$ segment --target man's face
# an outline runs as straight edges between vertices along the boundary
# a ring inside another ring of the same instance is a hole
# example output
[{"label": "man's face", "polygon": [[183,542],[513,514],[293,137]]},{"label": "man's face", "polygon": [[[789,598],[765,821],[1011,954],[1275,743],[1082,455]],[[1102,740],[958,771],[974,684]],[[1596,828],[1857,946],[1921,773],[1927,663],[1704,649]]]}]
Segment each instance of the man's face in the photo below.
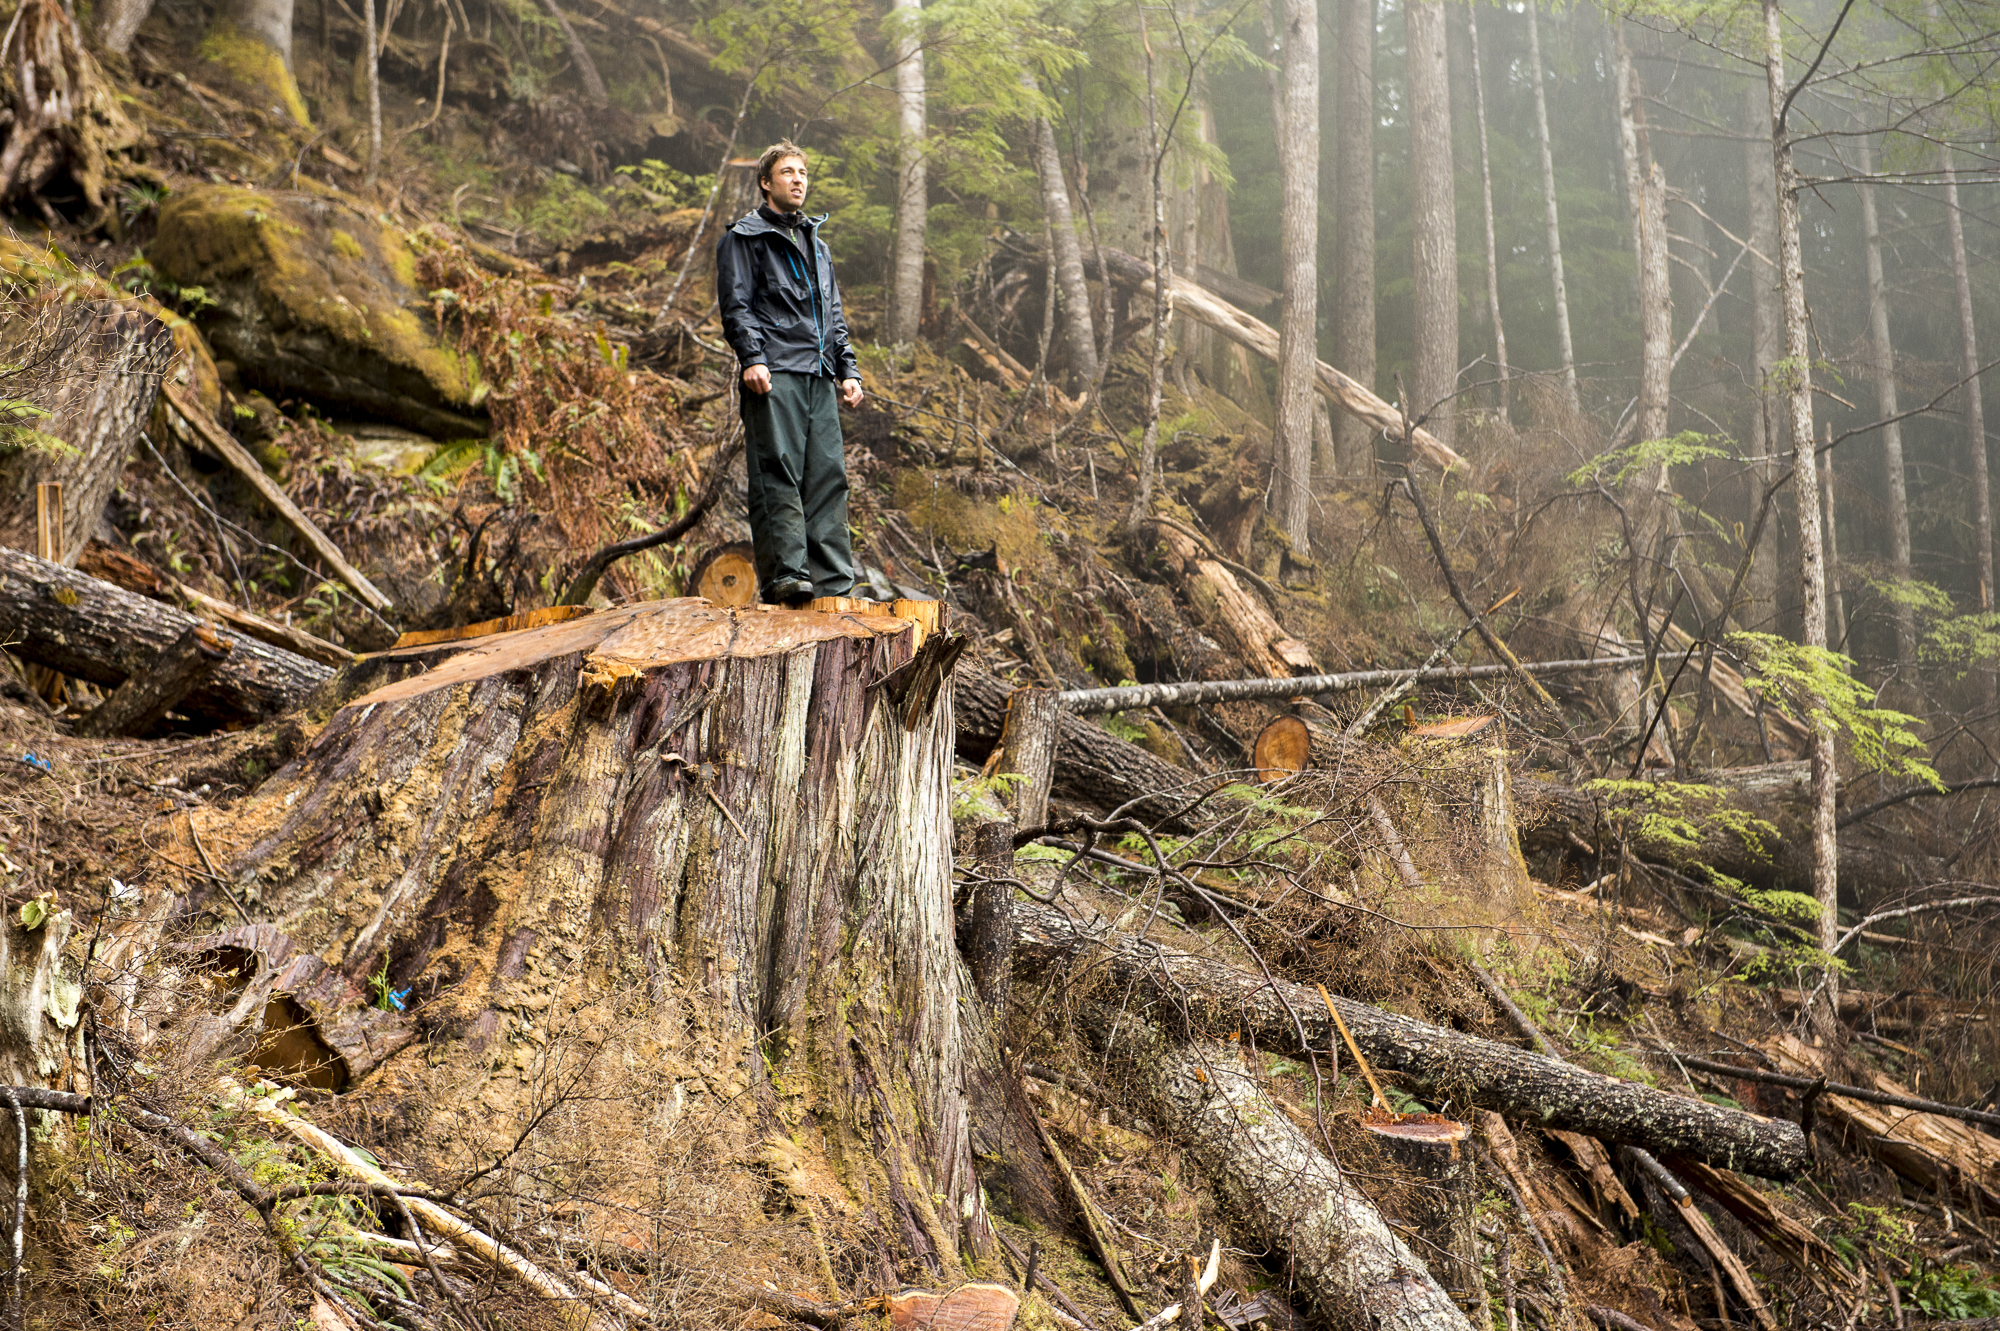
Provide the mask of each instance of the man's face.
[{"label": "man's face", "polygon": [[764,186],[769,204],[779,212],[796,212],[801,210],[808,190],[808,166],[802,157],[788,156],[775,163]]}]

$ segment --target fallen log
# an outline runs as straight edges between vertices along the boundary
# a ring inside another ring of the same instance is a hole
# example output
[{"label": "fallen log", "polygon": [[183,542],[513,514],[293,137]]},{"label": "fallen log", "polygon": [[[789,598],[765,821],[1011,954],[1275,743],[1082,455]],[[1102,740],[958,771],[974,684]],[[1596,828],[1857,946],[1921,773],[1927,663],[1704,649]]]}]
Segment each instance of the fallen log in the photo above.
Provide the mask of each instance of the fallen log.
[{"label": "fallen log", "polygon": [[[1396,1073],[1417,1090],[1455,1105],[1488,1108],[1523,1122],[1687,1156],[1724,1168],[1779,1179],[1794,1176],[1806,1162],[1806,1142],[1796,1124],[1729,1109],[1606,1076],[1515,1047],[1468,1036],[1335,996],[1333,1000],[1364,1054],[1377,1069]],[[1314,991],[1106,930],[1096,932],[1051,908],[1026,900],[1016,901],[1016,978],[1070,976],[1099,965],[1119,984],[1137,986],[1189,1027],[1219,1031],[1240,1030],[1261,1045],[1325,1052],[1338,1035]]]},{"label": "fallen log", "polygon": [[[1274,363],[1278,362],[1279,336],[1273,327],[1248,315],[1206,287],[1176,274],[1171,280],[1174,309]],[[1367,388],[1324,361],[1316,361],[1316,387],[1330,405],[1353,416],[1396,441],[1403,436],[1402,414]],[[1103,247],[1101,276],[1150,298],[1153,291],[1153,265],[1112,247]],[[1462,457],[1420,425],[1413,430],[1413,451],[1442,471],[1467,466]]]},{"label": "fallen log", "polygon": [[128,676],[97,708],[77,723],[76,734],[100,738],[141,734],[159,721],[228,659],[232,645],[218,636],[213,626],[198,622],[187,629],[156,657],[152,664]]},{"label": "fallen log", "polygon": [[[114,690],[133,675],[148,669],[159,655],[198,622],[194,615],[32,556],[0,546],[0,642],[22,659]],[[218,639],[229,644],[227,658],[180,702],[182,712],[216,723],[254,723],[294,708],[333,672],[325,665],[223,628],[217,630]]]},{"label": "fallen log", "polygon": [[1332,1325],[1368,1327],[1381,1331],[1471,1331],[1469,1322],[1426,1267],[1339,1168],[1285,1112],[1262,1093],[1234,1044],[1210,1043],[1176,1046],[1150,1027],[1126,1018],[1117,1024],[1120,1052],[1135,1052],[1134,1064],[1161,1118],[1177,1129],[1229,1205],[1266,1240],[1289,1247],[1292,1271],[1300,1286]]},{"label": "fallen log", "polygon": [[[1074,715],[1066,713],[1059,718],[1052,789],[1056,795],[1111,810],[1130,803],[1128,812],[1144,821],[1164,826],[1179,826],[1182,812],[1217,783],[1213,780],[1177,766]],[[961,757],[982,766],[1002,735],[1013,686],[993,676],[965,668],[955,675],[957,694],[957,748]]]},{"label": "fallen log", "polygon": [[1245,591],[1230,568],[1203,549],[1190,531],[1171,519],[1156,518],[1152,521],[1168,554],[1179,563],[1190,601],[1217,629],[1243,662],[1270,678],[1284,679],[1315,669],[1308,648],[1286,631],[1262,603]]},{"label": "fallen log", "polygon": [[74,566],[83,573],[135,593],[176,604],[206,619],[217,620],[244,635],[333,667],[356,661],[356,653],[291,625],[283,624],[203,593],[137,559],[92,540]]},{"label": "fallen log", "polygon": [[[1391,669],[1226,681],[1198,681],[1065,691],[1060,697],[1065,711],[1080,714],[1120,711],[1152,706],[1171,706],[1233,701],[1273,700],[1293,697],[1361,691],[1411,681],[1423,684],[1489,679],[1516,674],[1515,668],[1507,665],[1441,667],[1429,670]],[[1644,661],[1641,655],[1525,663],[1520,667],[1532,675],[1580,674],[1627,668]]]}]

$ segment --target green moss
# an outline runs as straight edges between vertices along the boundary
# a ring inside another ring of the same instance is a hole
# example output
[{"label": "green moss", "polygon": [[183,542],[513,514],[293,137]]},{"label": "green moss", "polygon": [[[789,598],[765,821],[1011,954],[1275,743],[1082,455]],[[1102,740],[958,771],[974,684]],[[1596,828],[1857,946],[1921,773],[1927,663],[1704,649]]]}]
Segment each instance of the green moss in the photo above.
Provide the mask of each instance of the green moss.
[{"label": "green moss", "polygon": [[960,552],[996,550],[1007,572],[1042,573],[1051,565],[1043,528],[1054,516],[1032,500],[1009,496],[996,500],[972,499],[943,484],[934,485],[928,473],[909,467],[898,474],[894,501],[919,531],[934,533],[938,546]]},{"label": "green moss", "polygon": [[310,128],[310,117],[292,73],[277,50],[227,19],[219,17],[211,24],[199,48],[201,59],[221,67],[234,82],[260,91],[282,106],[299,126]]},{"label": "green moss", "polygon": [[[273,320],[319,329],[335,339],[420,374],[444,402],[472,408],[479,375],[474,362],[441,344],[430,325],[405,303],[413,301],[414,257],[400,232],[376,219],[314,208],[296,199],[237,186],[202,186],[174,196],[162,209],[158,235],[147,256],[157,269],[177,283],[216,290],[248,281]],[[336,215],[353,229],[332,227]]]}]

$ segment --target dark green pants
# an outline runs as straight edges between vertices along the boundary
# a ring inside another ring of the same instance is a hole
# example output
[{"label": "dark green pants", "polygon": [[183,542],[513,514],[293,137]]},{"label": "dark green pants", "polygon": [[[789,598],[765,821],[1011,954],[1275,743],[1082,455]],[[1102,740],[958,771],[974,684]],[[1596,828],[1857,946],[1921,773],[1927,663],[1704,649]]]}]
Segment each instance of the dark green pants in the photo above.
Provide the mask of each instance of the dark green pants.
[{"label": "dark green pants", "polygon": [[855,573],[847,523],[847,484],[835,381],[828,377],[773,372],[771,392],[761,395],[744,388],[741,398],[747,448],[748,510],[761,593],[767,601],[774,584],[794,580],[809,581],[816,596],[845,596],[853,588]]}]

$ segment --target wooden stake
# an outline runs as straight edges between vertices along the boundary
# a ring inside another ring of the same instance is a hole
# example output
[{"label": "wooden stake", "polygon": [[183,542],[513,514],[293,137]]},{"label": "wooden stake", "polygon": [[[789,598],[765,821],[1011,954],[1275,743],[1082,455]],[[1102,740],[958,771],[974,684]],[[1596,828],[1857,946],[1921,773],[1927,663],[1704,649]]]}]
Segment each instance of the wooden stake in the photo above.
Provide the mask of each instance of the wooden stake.
[{"label": "wooden stake", "polygon": [[[37,556],[56,564],[64,563],[63,516],[63,484],[59,482],[39,482],[36,488]],[[61,709],[66,693],[64,678],[60,673],[43,666],[29,666],[28,682],[52,708]]]},{"label": "wooden stake", "polygon": [[1361,1069],[1373,1092],[1375,1104],[1385,1109],[1390,1107],[1370,1065],[1361,1052],[1338,1009],[1333,1003],[1324,985],[1315,985],[1317,990],[1356,1062]]}]

